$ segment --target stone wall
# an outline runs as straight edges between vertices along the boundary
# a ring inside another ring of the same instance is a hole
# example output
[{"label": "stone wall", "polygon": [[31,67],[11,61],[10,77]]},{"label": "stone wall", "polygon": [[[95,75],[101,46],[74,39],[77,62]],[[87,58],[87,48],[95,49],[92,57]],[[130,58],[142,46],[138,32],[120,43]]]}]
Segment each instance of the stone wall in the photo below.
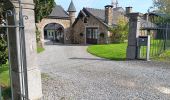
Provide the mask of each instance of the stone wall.
[{"label": "stone wall", "polygon": [[[106,37],[108,33],[107,28],[104,24],[94,17],[93,16],[89,16],[91,17],[88,17],[88,22],[86,23],[84,23],[83,19],[82,21],[83,18],[78,20],[76,24],[75,24],[73,28],[74,28],[73,35],[74,33],[74,43],[85,44],[86,44],[86,28],[89,27],[97,27],[99,29],[98,40],[98,44],[101,44],[106,43]],[[100,37],[100,33],[104,33],[105,35],[105,37]],[[80,33],[83,33],[83,36],[80,35]]]},{"label": "stone wall", "polygon": [[37,26],[39,30],[41,33],[41,40],[44,46],[44,27],[48,24],[53,23],[57,23],[63,26],[64,28],[64,35],[65,39],[64,37],[64,43],[67,43],[65,44],[70,43],[71,43],[71,39],[70,24],[70,20],[68,19],[52,19],[46,18],[42,19],[43,20],[39,23],[37,23]]}]

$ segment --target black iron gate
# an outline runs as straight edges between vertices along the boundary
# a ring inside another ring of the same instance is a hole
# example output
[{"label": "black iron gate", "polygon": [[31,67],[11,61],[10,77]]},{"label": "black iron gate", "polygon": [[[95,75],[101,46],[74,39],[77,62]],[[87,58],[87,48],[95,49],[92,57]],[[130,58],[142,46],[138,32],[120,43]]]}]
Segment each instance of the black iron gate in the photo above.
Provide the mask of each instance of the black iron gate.
[{"label": "black iron gate", "polygon": [[[15,29],[14,33],[18,31],[15,31],[18,30],[20,31],[17,33],[19,37],[18,36],[19,44],[18,42],[19,48],[19,61],[20,65],[18,69],[19,69],[19,72],[21,72],[19,76],[20,78],[20,93],[16,93],[20,96],[21,100],[29,100],[28,97],[27,80],[26,61],[25,44],[25,40],[24,23],[24,19],[28,19],[26,15],[25,17],[22,13],[22,8],[21,1],[19,0],[17,1],[19,5],[19,23],[17,26],[16,21],[16,12],[14,8],[13,6],[12,8],[12,3],[8,0],[0,0],[0,4],[4,6],[1,6],[3,10],[1,14],[2,19],[1,17],[0,21],[1,20],[0,26],[1,30],[5,30],[3,31],[4,32],[0,31],[1,35],[6,36],[7,36],[8,53],[9,59],[8,59],[10,74],[10,78],[12,77],[11,70],[12,72],[10,64],[11,59],[15,59],[14,58],[10,58],[10,49],[11,51],[9,40],[10,42],[9,38],[10,34],[14,34],[12,33],[9,33],[9,30],[11,30],[11,28]],[[12,78],[11,80],[11,93],[12,91],[11,99],[13,100],[13,92],[17,92],[18,91],[13,91]],[[14,18],[12,19],[14,23],[13,25],[9,24],[8,19],[10,18]],[[0,100],[1,98],[1,93],[0,95]],[[4,92],[0,90],[1,91],[0,93]],[[8,5],[9,7],[6,6]],[[4,9],[5,8],[7,9]]]},{"label": "black iron gate", "polygon": [[[146,36],[150,35],[151,39],[150,44],[150,58],[153,58],[159,55],[163,52],[168,49],[170,49],[170,24],[167,19],[168,19],[168,17],[164,15],[165,16],[161,15],[163,16],[156,14],[152,14],[148,15],[148,20],[145,20],[141,19],[141,27],[140,36]],[[142,48],[141,46],[140,53],[140,58],[146,58],[146,48],[144,45]]]}]

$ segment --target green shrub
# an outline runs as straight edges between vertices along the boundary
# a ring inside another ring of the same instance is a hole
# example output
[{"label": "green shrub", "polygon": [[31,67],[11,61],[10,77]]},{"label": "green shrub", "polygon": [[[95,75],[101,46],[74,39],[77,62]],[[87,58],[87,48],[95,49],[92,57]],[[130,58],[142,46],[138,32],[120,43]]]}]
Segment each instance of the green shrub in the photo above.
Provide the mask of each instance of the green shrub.
[{"label": "green shrub", "polygon": [[0,65],[5,64],[6,64],[8,57],[8,52],[7,45],[7,41],[6,40],[7,36],[5,35],[0,34]]},{"label": "green shrub", "polygon": [[114,43],[120,43],[125,41],[126,40],[127,40],[128,33],[129,27],[128,28],[128,23],[127,19],[126,19],[122,17],[120,17],[117,23],[117,26],[115,27],[110,27],[109,30],[112,34],[111,35],[111,41]]}]

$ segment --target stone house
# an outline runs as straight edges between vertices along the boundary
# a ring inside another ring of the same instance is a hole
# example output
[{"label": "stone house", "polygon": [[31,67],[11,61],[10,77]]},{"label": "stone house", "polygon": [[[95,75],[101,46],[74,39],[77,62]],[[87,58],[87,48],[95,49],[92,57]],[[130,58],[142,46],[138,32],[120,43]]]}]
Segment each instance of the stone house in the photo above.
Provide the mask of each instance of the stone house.
[{"label": "stone house", "polygon": [[[82,9],[79,13],[77,17],[77,19],[75,15],[76,11],[76,9],[72,0],[69,6],[68,11],[66,11],[59,5],[55,5],[50,15],[43,19],[42,20],[40,23],[37,23],[38,29],[41,31],[42,37],[41,41],[44,43],[44,39],[54,40],[52,41],[68,44],[68,43],[87,44],[98,44],[111,43],[111,35],[112,35],[108,30],[109,27],[113,27],[117,25],[117,22],[120,17],[122,17],[126,18],[125,15],[126,14],[125,10],[121,7],[110,5],[105,6],[105,9],[85,8]],[[129,8],[127,11],[130,10]]]},{"label": "stone house", "polygon": [[79,13],[78,16],[73,24],[74,43],[87,44],[96,44],[111,43],[111,35],[112,35],[108,30],[109,27],[113,27],[117,25],[117,22],[121,16],[122,17],[125,18],[125,12],[123,8],[122,7],[118,7],[114,8],[113,7],[112,5],[108,5],[104,7],[106,8],[104,9],[87,8],[83,8]]}]

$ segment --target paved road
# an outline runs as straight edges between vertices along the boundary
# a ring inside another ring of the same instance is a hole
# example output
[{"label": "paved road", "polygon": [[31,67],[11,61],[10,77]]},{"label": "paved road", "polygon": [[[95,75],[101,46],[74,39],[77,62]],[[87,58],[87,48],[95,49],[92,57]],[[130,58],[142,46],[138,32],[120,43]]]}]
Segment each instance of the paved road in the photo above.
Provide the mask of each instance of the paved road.
[{"label": "paved road", "polygon": [[86,52],[87,46],[79,46],[49,45],[45,47],[46,51],[38,55],[39,64],[43,74],[42,76],[44,100],[170,100],[170,65],[162,63],[149,62],[137,61],[111,61],[92,56]]}]

